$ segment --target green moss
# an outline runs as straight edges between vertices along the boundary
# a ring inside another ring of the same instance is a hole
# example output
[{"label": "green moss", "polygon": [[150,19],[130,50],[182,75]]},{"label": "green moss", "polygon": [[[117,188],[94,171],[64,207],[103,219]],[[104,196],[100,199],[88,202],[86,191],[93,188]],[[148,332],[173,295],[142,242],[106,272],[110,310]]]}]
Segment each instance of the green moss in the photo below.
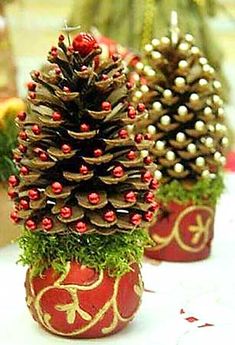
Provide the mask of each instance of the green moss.
[{"label": "green moss", "polygon": [[18,241],[19,245],[23,252],[19,260],[23,265],[28,265],[33,267],[33,274],[38,275],[47,267],[52,266],[58,272],[64,272],[67,261],[74,260],[97,270],[108,269],[111,276],[120,276],[130,270],[130,263],[134,262],[140,262],[143,255],[144,247],[150,244],[149,236],[145,230],[137,230],[127,234],[121,233],[105,236],[94,234],[80,236],[79,234],[71,233],[67,235],[54,234],[48,235],[44,233],[38,232],[33,233],[25,230]]},{"label": "green moss", "polygon": [[166,205],[169,201],[176,200],[183,203],[191,201],[195,204],[204,204],[215,205],[217,201],[224,189],[224,185],[223,178],[220,174],[214,179],[205,178],[200,180],[190,187],[192,188],[186,189],[182,183],[177,180],[174,180],[168,184],[162,185],[159,189],[157,193],[157,198]]}]

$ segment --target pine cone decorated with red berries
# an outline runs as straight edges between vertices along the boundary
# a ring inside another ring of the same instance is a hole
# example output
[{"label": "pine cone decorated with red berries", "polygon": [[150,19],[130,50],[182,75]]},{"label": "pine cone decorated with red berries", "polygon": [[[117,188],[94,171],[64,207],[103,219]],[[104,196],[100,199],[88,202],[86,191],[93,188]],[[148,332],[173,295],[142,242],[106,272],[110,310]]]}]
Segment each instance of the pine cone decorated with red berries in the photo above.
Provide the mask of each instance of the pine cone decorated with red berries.
[{"label": "pine cone decorated with red berries", "polygon": [[137,88],[133,95],[134,102],[144,102],[149,112],[149,118],[141,123],[155,140],[155,145],[151,151],[158,166],[154,176],[164,182],[169,182],[176,179],[182,181],[186,179],[192,181],[196,181],[203,177],[213,178],[221,169],[225,162],[225,148],[228,144],[228,139],[226,133],[227,129],[224,123],[223,101],[220,97],[221,91],[221,84],[216,78],[214,69],[208,64],[207,59],[203,57],[198,47],[194,46],[193,37],[189,34],[183,35],[179,35],[176,43],[171,35],[157,39],[153,39],[151,43],[146,45],[143,61],[136,64],[136,70],[132,77],[136,82]]},{"label": "pine cone decorated with red berries", "polygon": [[130,87],[123,72],[121,59],[115,55],[107,62],[100,64],[99,57],[101,50],[90,34],[80,34],[74,38],[72,46],[65,46],[63,34],[59,38],[58,46],[51,48],[48,59],[54,66],[47,75],[35,70],[31,75],[33,81],[29,83],[28,111],[19,113],[16,124],[20,127],[19,145],[14,152],[14,157],[19,170],[19,177],[11,176],[9,180],[11,195],[15,203],[15,209],[11,216],[16,223],[23,223],[28,230],[50,233],[66,233],[70,232],[87,233],[95,232],[106,235],[119,231],[128,232],[146,226],[152,219],[156,208],[153,191],[157,188],[157,182],[153,177],[154,166],[147,151],[153,144],[149,135],[132,134],[133,126],[147,114],[143,104],[137,104],[135,108],[129,103]]}]

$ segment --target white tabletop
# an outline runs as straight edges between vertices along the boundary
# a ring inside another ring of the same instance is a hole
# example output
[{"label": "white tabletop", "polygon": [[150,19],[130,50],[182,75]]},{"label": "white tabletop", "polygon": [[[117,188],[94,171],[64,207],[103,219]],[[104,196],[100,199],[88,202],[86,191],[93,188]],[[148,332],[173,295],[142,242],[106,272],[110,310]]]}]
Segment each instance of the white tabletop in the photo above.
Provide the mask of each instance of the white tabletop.
[{"label": "white tabletop", "polygon": [[13,245],[0,249],[0,345],[44,345],[71,344],[79,341],[89,345],[99,344],[138,345],[203,345],[214,344],[235,345],[235,276],[234,272],[235,262],[235,174],[229,174],[226,179],[227,190],[222,197],[217,209],[215,229],[215,238],[211,257],[205,261],[184,264],[172,263],[162,263],[158,265],[153,265],[147,262],[143,263],[143,276],[146,290],[144,293],[142,306],[136,318],[128,328],[116,335],[101,339],[93,340],[71,340],[53,336],[42,330],[32,319],[27,309],[24,298],[24,288],[25,268],[15,264],[18,256],[18,248]]}]

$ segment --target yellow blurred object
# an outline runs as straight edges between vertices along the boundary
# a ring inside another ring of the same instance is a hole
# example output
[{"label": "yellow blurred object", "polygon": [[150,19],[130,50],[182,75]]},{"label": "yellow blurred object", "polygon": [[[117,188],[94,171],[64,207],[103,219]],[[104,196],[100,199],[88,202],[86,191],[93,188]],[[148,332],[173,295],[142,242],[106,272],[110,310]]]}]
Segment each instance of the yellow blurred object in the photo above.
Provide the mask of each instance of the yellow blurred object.
[{"label": "yellow blurred object", "polygon": [[17,115],[17,113],[23,110],[25,110],[25,104],[20,98],[12,97],[14,98],[10,98],[0,103],[0,128],[4,128],[5,126],[5,122],[8,118],[9,116],[13,118]]}]

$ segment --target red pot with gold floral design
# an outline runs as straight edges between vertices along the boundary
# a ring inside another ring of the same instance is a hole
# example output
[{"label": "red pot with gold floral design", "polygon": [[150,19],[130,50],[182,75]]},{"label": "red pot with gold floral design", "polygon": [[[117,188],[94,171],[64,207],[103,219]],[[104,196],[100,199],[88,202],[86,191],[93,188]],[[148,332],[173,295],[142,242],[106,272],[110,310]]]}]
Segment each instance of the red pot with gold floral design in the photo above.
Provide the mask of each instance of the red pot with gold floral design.
[{"label": "red pot with gold floral design", "polygon": [[32,277],[32,269],[28,270],[26,278],[26,288],[27,304],[34,319],[48,331],[57,335],[73,338],[97,338],[116,333],[125,327],[133,318],[139,306],[143,289],[142,281],[138,264],[132,264],[131,271],[119,277],[111,277],[107,270],[98,272],[95,270],[82,265],[76,262],[68,262],[66,272],[62,274],[57,273],[51,268],[46,269],[40,276]]},{"label": "red pot with gold floral design", "polygon": [[153,259],[160,260],[182,262],[187,262],[201,260],[206,258],[210,255],[211,247],[211,242],[213,238],[214,218],[214,208],[206,205],[195,205],[191,203],[184,204],[173,201],[166,206],[161,207],[162,212],[157,221],[149,230],[150,235],[155,243],[154,247],[149,248],[145,251],[145,255]]}]

